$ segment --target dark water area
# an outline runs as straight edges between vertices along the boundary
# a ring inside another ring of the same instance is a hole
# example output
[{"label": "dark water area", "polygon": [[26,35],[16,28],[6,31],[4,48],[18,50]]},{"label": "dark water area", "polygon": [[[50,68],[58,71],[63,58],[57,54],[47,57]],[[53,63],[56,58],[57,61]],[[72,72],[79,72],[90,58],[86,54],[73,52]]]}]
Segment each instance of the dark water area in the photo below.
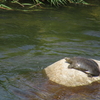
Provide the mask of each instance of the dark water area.
[{"label": "dark water area", "polygon": [[0,100],[100,100],[100,84],[98,83],[94,83],[90,85],[86,86],[71,88],[59,85],[55,83],[49,81],[44,74],[42,70],[51,64],[67,56],[69,57],[76,56],[80,56],[100,60],[100,7],[69,7],[67,8],[62,8],[58,9],[54,8],[55,9],[36,11],[32,12],[4,11],[0,11]]}]

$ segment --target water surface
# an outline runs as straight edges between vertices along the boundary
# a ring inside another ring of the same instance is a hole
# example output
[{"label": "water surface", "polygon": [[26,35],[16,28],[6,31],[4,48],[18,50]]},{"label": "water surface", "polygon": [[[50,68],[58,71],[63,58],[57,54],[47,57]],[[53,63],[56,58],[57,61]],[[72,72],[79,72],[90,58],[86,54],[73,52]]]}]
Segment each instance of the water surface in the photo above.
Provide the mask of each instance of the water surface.
[{"label": "water surface", "polygon": [[65,87],[54,83],[47,80],[42,70],[49,65],[67,56],[69,57],[76,56],[80,56],[100,60],[100,7],[67,7],[69,8],[65,8],[46,10],[30,12],[0,11],[0,96],[1,100],[95,100],[93,99],[98,100],[100,99],[100,87],[99,83],[93,83],[92,85],[80,87],[72,88]]}]

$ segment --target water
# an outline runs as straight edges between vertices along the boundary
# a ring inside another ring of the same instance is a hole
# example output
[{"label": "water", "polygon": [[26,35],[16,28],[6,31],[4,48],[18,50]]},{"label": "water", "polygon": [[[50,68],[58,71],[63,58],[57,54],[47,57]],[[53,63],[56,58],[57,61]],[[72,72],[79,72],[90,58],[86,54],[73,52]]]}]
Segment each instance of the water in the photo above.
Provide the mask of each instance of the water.
[{"label": "water", "polygon": [[55,8],[50,10],[46,10],[30,12],[3,11],[0,11],[0,100],[95,100],[93,99],[98,100],[100,99],[100,84],[98,83],[94,83],[91,85],[81,87],[71,88],[65,87],[54,83],[49,81],[44,74],[43,69],[53,63],[67,56],[71,57],[74,56],[80,56],[84,57],[97,59],[100,60],[100,7],[69,7],[67,8],[63,8],[57,9]]}]

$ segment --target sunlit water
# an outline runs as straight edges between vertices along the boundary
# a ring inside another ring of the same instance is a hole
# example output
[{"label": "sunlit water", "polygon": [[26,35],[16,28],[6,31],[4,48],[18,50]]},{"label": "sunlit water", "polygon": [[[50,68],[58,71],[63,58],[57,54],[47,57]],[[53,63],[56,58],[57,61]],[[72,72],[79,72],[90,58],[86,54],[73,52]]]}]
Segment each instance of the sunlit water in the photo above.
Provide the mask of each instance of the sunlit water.
[{"label": "sunlit water", "polygon": [[64,87],[49,81],[46,77],[43,71],[44,68],[57,61],[67,56],[69,57],[76,56],[80,56],[84,57],[97,59],[100,60],[100,7],[82,7],[84,8],[78,7],[68,7],[70,8],[61,9],[57,9],[55,8],[50,10],[46,10],[30,12],[0,11],[0,100],[100,100],[100,84],[98,83],[93,83],[92,85],[80,87],[72,88]]}]

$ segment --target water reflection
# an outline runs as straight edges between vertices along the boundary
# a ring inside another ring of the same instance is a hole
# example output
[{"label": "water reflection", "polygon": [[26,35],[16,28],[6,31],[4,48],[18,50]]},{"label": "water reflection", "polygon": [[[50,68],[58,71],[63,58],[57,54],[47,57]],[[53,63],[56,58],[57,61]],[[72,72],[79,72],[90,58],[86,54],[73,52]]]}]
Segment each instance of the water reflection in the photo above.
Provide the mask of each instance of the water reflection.
[{"label": "water reflection", "polygon": [[95,8],[90,8],[68,7],[70,8],[63,9],[45,10],[38,12],[28,12],[24,13],[20,12],[11,12],[13,11],[3,12],[1,10],[0,21],[0,88],[1,86],[0,94],[0,98],[3,100],[83,100],[81,99],[86,100],[92,99],[99,100],[100,98],[100,87],[98,83],[93,83],[92,85],[80,87],[72,88],[65,87],[54,83],[49,81],[42,71],[43,69],[44,68],[58,60],[63,58],[66,56],[80,56],[97,59],[99,60],[100,58],[100,28],[99,7]]}]

